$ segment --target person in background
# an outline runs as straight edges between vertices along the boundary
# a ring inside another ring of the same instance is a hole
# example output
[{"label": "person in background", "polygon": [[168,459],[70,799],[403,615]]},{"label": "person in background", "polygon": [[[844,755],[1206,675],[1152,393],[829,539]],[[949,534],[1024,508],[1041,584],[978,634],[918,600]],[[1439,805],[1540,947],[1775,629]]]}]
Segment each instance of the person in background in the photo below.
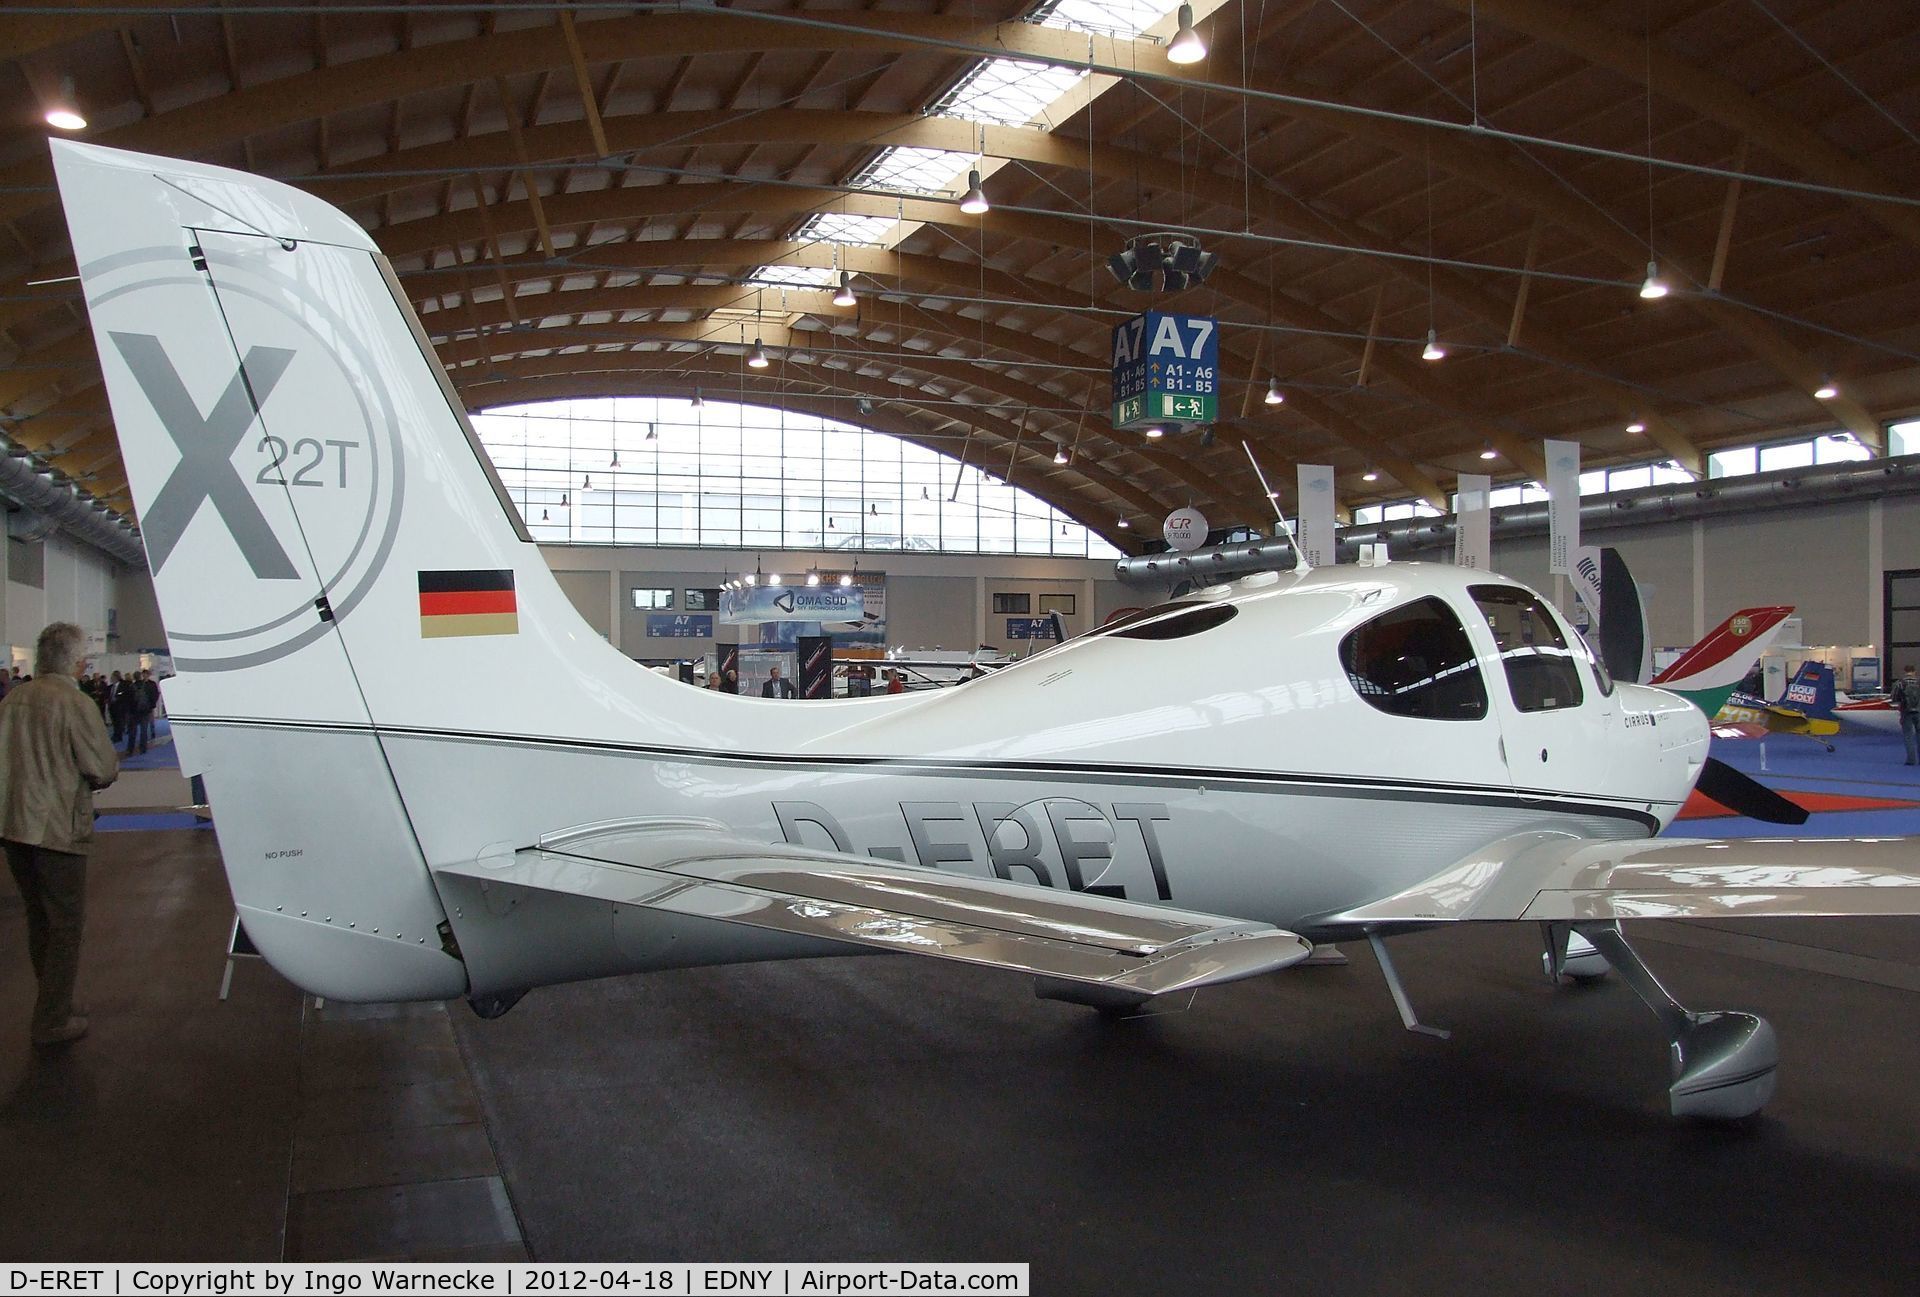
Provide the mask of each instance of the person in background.
[{"label": "person in background", "polygon": [[122,741],[128,717],[128,695],[126,682],[120,671],[114,671],[111,675],[108,687],[108,716],[111,740],[117,745]]},{"label": "person in background", "polygon": [[159,703],[159,686],[152,678],[150,670],[142,669],[134,680],[131,698],[130,728],[124,755],[134,756],[136,741],[139,754],[147,753],[153,734],[154,715]]},{"label": "person in background", "polygon": [[779,666],[772,666],[770,670],[769,679],[763,684],[762,693],[763,698],[783,698],[790,699],[794,697],[794,690],[791,682],[783,678]]},{"label": "person in background", "polygon": [[900,694],[906,691],[903,675],[899,670],[888,670],[887,675],[887,682],[886,691],[889,695]]},{"label": "person in background", "polygon": [[79,690],[77,678],[84,670],[84,632],[72,623],[56,622],[43,629],[36,645],[35,678],[14,688],[0,705],[0,843],[25,904],[29,955],[39,985],[30,1034],[35,1046],[45,1047],[75,1040],[87,1033],[88,1019],[74,1012],[72,997],[78,969],[84,913],[86,859],[93,835],[93,791],[112,785],[119,771],[114,749],[93,703]]},{"label": "person in background", "polygon": [[1916,667],[1910,663],[1905,666],[1902,678],[1896,682],[1891,692],[1900,718],[1900,725],[1905,745],[1906,759],[1905,764],[1909,766],[1920,764],[1920,678],[1916,678]]},{"label": "person in background", "polygon": [[722,677],[718,669],[708,673],[705,688],[709,691],[720,692],[722,687]]}]

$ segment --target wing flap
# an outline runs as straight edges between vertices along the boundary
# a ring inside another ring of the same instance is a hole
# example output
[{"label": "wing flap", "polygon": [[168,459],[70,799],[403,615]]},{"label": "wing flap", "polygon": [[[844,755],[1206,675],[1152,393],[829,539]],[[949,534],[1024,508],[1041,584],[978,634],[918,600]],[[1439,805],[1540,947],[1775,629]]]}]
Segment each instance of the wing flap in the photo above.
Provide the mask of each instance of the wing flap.
[{"label": "wing flap", "polygon": [[1295,934],[1260,924],[794,847],[735,840],[719,825],[688,820],[614,826],[548,837],[541,846],[469,863],[438,866],[440,873],[901,952],[944,958],[1151,996],[1231,981],[1283,968],[1306,957],[1312,946]]},{"label": "wing flap", "polygon": [[1403,893],[1329,917],[1328,922],[1365,924],[1505,920],[1595,921],[1619,918],[1796,917],[1920,915],[1920,838],[1854,838],[1658,839],[1598,843],[1549,833],[1529,833],[1495,842]]}]

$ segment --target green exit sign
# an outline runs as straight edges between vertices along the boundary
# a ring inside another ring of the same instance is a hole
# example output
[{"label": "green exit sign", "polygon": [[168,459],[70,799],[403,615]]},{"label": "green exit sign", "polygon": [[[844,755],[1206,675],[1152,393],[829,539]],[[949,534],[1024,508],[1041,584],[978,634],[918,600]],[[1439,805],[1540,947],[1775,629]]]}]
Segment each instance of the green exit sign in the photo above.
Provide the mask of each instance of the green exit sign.
[{"label": "green exit sign", "polygon": [[1154,425],[1170,427],[1211,425],[1218,420],[1217,395],[1184,395],[1155,391],[1149,391],[1114,403],[1112,407],[1112,424],[1118,430],[1135,430]]}]

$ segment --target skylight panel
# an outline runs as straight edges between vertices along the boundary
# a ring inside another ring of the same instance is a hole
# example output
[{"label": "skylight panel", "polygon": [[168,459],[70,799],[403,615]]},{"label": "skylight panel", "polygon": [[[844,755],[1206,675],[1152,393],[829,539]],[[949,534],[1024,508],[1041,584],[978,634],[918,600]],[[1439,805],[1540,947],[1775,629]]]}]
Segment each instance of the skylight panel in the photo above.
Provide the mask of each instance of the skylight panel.
[{"label": "skylight panel", "polygon": [[1074,69],[1009,59],[994,58],[981,61],[936,107],[935,114],[968,120],[1010,126],[1024,126],[1038,118],[1047,107],[1080,82],[1087,74]]},{"label": "skylight panel", "polygon": [[1039,24],[1133,38],[1177,7],[1179,0],[1055,0],[1035,16]]},{"label": "skylight panel", "polygon": [[855,188],[873,187],[927,193],[948,191],[973,162],[973,154],[913,147],[894,147],[883,151],[855,180]]},{"label": "skylight panel", "polygon": [[884,246],[884,237],[897,222],[897,218],[833,213],[822,213],[809,218],[801,227],[795,237],[802,241],[817,241],[874,246]]},{"label": "skylight panel", "polygon": [[824,288],[833,282],[835,276],[832,268],[776,265],[766,265],[755,270],[750,277],[750,282],[767,285]]}]

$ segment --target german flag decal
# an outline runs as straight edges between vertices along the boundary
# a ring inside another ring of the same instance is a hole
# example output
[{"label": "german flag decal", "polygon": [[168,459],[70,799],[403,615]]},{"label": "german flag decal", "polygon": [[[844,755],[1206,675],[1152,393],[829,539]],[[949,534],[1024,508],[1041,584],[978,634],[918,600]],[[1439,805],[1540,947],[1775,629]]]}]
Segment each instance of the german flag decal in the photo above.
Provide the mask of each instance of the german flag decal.
[{"label": "german flag decal", "polygon": [[422,636],[427,638],[518,634],[518,623],[513,571],[507,570],[425,571],[418,573]]}]

